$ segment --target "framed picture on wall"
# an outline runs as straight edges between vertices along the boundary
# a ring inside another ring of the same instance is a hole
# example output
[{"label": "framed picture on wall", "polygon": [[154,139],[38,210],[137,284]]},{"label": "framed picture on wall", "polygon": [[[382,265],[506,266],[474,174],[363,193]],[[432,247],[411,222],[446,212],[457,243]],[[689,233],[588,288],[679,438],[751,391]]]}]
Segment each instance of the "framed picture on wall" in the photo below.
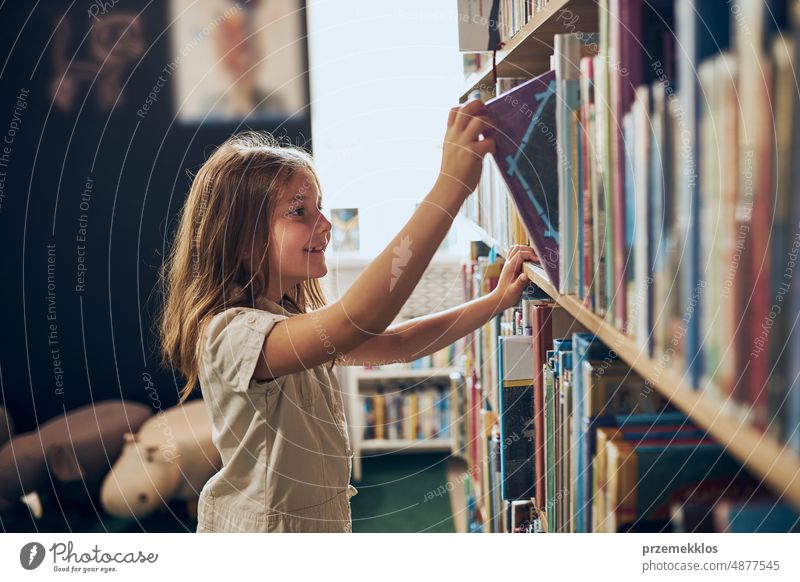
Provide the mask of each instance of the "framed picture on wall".
[{"label": "framed picture on wall", "polygon": [[331,214],[332,232],[331,234],[334,251],[340,252],[359,251],[359,238],[358,209],[354,208],[345,208],[343,209],[332,209]]},{"label": "framed picture on wall", "polygon": [[257,120],[264,119],[282,119],[307,115],[307,56],[304,1],[298,0],[170,0],[170,25],[173,61],[166,66],[162,76],[175,76],[176,118],[184,122]]}]

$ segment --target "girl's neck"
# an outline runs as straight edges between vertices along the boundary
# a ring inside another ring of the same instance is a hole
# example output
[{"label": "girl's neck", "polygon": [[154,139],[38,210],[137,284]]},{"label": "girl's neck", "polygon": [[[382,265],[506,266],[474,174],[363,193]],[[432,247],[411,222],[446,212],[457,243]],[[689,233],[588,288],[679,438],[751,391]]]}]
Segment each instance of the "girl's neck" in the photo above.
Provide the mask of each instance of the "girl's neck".
[{"label": "girl's neck", "polygon": [[[274,302],[280,303],[282,299],[290,289],[291,289],[296,285],[294,284],[287,286],[284,285],[283,287],[276,284],[274,285],[270,283],[266,292],[266,298]],[[282,281],[282,283],[286,284],[286,281]]]}]

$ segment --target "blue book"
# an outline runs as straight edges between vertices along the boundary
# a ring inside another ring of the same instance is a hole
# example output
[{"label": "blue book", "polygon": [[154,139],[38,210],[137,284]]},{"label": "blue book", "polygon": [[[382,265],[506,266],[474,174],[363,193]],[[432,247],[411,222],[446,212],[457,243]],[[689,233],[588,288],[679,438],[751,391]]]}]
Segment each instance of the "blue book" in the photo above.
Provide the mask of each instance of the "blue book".
[{"label": "blue book", "polygon": [[671,201],[669,197],[673,187],[669,181],[672,174],[664,169],[671,168],[671,153],[666,145],[670,143],[670,129],[667,117],[667,100],[666,89],[663,82],[654,82],[651,87],[651,97],[653,105],[653,113],[651,117],[650,171],[649,175],[650,231],[651,270],[653,274],[652,290],[649,295],[652,331],[653,337],[650,346],[651,354],[661,355],[665,348],[666,326],[669,318],[667,295],[669,289],[666,266],[671,234]]},{"label": "blue book", "polygon": [[681,307],[686,331],[685,344],[683,352],[690,384],[695,387],[699,386],[703,371],[701,318],[702,276],[700,262],[700,198],[698,188],[700,182],[699,169],[699,137],[697,129],[700,123],[701,99],[705,98],[699,90],[698,67],[704,59],[728,47],[730,25],[727,18],[719,18],[720,3],[712,0],[702,0],[694,2],[675,2],[675,10],[678,35],[677,41],[681,54],[677,61],[677,71],[678,97],[681,105],[684,122],[681,138],[681,170],[677,180],[678,212],[676,216],[678,240],[685,259],[680,268]]},{"label": "blue book", "polygon": [[636,303],[635,290],[635,254],[634,241],[636,225],[635,200],[635,178],[633,168],[634,160],[633,156],[634,140],[634,131],[633,114],[629,112],[624,115],[622,123],[624,140],[624,202],[625,206],[624,243],[625,256],[624,279],[626,303],[626,313],[624,318],[625,326],[624,333],[633,335],[637,323],[632,319],[638,316],[639,307]]},{"label": "blue book", "polygon": [[727,453],[724,446],[711,442],[697,442],[677,444],[647,440],[636,443],[631,443],[614,440],[609,445],[618,447],[620,453],[614,462],[609,458],[608,474],[616,474],[618,488],[610,494],[608,510],[615,515],[612,524],[614,531],[624,531],[634,528],[644,520],[655,521],[669,520],[671,500],[703,487],[718,486],[729,482],[741,473],[743,467]]},{"label": "blue book", "polygon": [[616,360],[618,356],[591,333],[574,333],[572,337],[572,395],[573,409],[572,413],[573,449],[572,464],[574,472],[573,494],[576,500],[574,504],[574,532],[579,533],[588,531],[581,500],[585,498],[583,475],[586,469],[583,464],[584,456],[583,452],[584,444],[583,419],[586,415],[587,409],[586,395],[582,380],[583,362],[589,360]]},{"label": "blue book", "polygon": [[800,515],[788,504],[776,501],[759,501],[743,502],[721,501],[715,509],[714,516],[715,523],[719,532],[730,533],[800,533]]},{"label": "blue book", "polygon": [[[605,394],[599,395],[605,405],[602,411],[592,410],[582,420],[582,434],[584,435],[581,464],[582,490],[585,497],[577,497],[576,502],[581,505],[587,530],[590,530],[592,522],[592,506],[593,460],[596,453],[596,429],[600,427],[639,425],[649,428],[658,425],[679,425],[689,422],[685,414],[674,412],[660,412],[664,401],[653,393],[647,398],[636,398],[624,393],[629,390],[641,391],[641,387],[635,382],[623,382],[607,382],[600,385],[607,390],[615,390],[613,395]],[[588,395],[588,387],[584,387],[584,393]]]}]

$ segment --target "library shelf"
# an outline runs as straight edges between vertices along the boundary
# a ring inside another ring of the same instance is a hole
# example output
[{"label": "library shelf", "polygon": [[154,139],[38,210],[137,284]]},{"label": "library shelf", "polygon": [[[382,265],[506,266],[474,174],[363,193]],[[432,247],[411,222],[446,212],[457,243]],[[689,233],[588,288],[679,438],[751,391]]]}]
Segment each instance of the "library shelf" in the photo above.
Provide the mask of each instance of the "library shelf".
[{"label": "library shelf", "polygon": [[773,491],[800,510],[800,459],[789,447],[753,427],[731,404],[720,398],[715,397],[713,391],[692,388],[683,374],[678,373],[667,364],[648,357],[634,340],[584,306],[576,296],[561,294],[551,282],[543,268],[531,262],[525,264],[524,269],[530,280],[567,311],[579,322],[616,352],[620,358],[624,361],[653,387],[718,441],[736,458],[767,484]]},{"label": "library shelf", "polygon": [[368,439],[361,442],[360,447],[362,451],[393,451],[414,452],[420,451],[431,452],[450,452],[452,449],[452,443],[451,439],[446,439],[434,438],[432,439],[421,439],[417,440],[407,439]]},{"label": "library shelf", "polygon": [[[502,48],[496,51],[496,71],[498,77],[533,77],[549,70],[550,66],[549,55],[552,51],[554,35],[561,33],[595,32],[598,27],[597,6],[595,0],[549,0],[545,7],[515,33]],[[478,71],[473,73],[466,79],[460,101],[465,101],[471,92],[477,89],[494,92],[492,63],[490,61]]]},{"label": "library shelf", "polygon": [[463,369],[456,366],[428,368],[412,368],[402,365],[389,364],[374,368],[346,367],[342,371],[349,411],[351,449],[353,454],[353,479],[358,482],[362,480],[362,460],[364,453],[381,453],[453,452],[455,448],[455,438],[397,439],[364,439],[361,432],[366,423],[365,415],[362,404],[364,395],[375,391],[377,385],[390,380],[411,380],[415,387],[424,385],[427,380],[435,379],[439,380],[446,379],[451,382],[450,395],[453,399],[453,381],[463,377]]},{"label": "library shelf", "polygon": [[384,379],[418,378],[449,377],[453,374],[463,374],[463,371],[456,367],[438,368],[416,368],[385,366],[380,368],[359,368],[354,371],[357,378],[363,380],[376,379]]}]

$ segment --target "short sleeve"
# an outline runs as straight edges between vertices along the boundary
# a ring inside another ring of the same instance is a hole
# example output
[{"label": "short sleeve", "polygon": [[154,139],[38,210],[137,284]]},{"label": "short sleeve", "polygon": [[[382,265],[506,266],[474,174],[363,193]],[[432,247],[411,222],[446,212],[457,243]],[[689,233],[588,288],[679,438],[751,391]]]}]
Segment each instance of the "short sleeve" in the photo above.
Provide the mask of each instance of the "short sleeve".
[{"label": "short sleeve", "polygon": [[250,390],[267,390],[272,387],[280,387],[283,377],[265,381],[259,381],[252,378],[258,359],[261,355],[265,339],[276,323],[287,317],[261,310],[234,308],[216,315],[209,323],[205,331],[204,338],[203,360],[209,374],[236,392],[244,393]]}]

